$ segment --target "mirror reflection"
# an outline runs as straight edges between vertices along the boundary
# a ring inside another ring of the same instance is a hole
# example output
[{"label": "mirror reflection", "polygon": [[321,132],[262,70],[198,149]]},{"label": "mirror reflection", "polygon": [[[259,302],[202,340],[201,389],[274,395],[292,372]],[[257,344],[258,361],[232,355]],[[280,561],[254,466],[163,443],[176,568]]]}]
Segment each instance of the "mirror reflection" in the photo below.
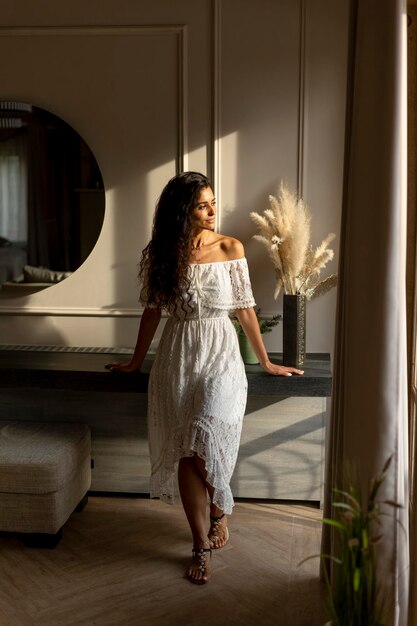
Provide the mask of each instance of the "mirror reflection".
[{"label": "mirror reflection", "polygon": [[45,110],[25,103],[11,102],[0,102],[0,297],[15,297],[44,289],[66,278],[80,266],[90,253],[98,238],[103,223],[105,202],[103,181],[96,159],[87,145],[74,129],[60,118]]}]

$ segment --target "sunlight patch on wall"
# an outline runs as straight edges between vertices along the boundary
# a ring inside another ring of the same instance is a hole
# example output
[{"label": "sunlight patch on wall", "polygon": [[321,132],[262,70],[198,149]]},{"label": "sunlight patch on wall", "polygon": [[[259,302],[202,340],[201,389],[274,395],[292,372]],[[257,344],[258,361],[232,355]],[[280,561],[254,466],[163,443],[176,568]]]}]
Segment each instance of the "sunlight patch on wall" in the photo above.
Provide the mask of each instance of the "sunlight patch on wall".
[{"label": "sunlight patch on wall", "polygon": [[184,169],[190,171],[195,171],[200,172],[206,175],[207,173],[207,146],[202,146],[198,148],[189,152],[187,158],[184,162]]},{"label": "sunlight patch on wall", "polygon": [[[117,208],[116,189],[106,189],[106,208],[103,226],[96,248],[98,249],[103,248],[106,252],[106,257],[110,263],[107,271],[96,272],[96,282],[101,283],[105,279],[107,282],[106,288],[109,295],[109,301],[114,307],[117,297],[116,263],[111,260],[118,259],[119,245],[117,234],[117,227],[119,218]],[[87,266],[91,261],[94,265],[96,261],[94,254],[90,259],[87,259]],[[98,289],[104,288],[104,285],[98,285]]]},{"label": "sunlight patch on wall", "polygon": [[[219,188],[215,192],[217,196],[218,204],[218,227],[220,231],[222,220],[235,211],[238,199],[237,197],[238,193],[237,185],[238,177],[238,130],[231,133],[222,137],[220,141],[219,150],[220,171],[219,176]],[[227,176],[223,173],[227,170]]]}]

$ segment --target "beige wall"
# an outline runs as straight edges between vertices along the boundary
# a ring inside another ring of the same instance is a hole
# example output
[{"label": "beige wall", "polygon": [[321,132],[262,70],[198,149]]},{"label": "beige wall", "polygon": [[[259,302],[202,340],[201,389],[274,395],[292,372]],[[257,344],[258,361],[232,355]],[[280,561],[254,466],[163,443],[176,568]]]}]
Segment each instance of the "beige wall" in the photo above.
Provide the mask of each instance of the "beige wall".
[{"label": "beige wall", "polygon": [[[254,231],[248,212],[266,208],[268,194],[274,193],[281,177],[300,190],[313,210],[313,244],[330,231],[338,233],[341,209],[348,0],[180,0],[112,1],[74,0],[70,3],[37,2],[36,12],[30,0],[3,1],[0,31],[0,99],[22,100],[46,108],[70,123],[90,145],[100,165],[106,189],[106,215],[100,238],[88,260],[71,278],[45,291],[18,299],[2,300],[0,307],[0,343],[50,344],[96,346],[131,346],[134,342],[138,320],[136,266],[140,251],[149,238],[153,207],[162,186],[179,168],[205,170],[212,177],[219,201],[222,231],[241,238],[246,247],[257,302],[267,314],[282,310],[282,301],[273,301],[274,273],[263,249],[251,239]],[[311,351],[332,351],[333,342],[335,291],[308,305],[307,348]],[[281,349],[280,326],[266,338],[269,349]]]}]

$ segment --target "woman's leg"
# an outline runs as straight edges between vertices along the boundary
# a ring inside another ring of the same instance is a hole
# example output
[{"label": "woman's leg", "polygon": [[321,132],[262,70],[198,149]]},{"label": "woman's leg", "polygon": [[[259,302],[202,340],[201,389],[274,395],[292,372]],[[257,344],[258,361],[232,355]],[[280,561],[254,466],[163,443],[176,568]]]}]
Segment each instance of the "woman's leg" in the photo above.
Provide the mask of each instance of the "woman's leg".
[{"label": "woman's leg", "polygon": [[[206,484],[196,461],[197,456],[181,458],[179,462],[178,475],[179,489],[184,510],[192,532],[194,549],[207,549],[210,547],[207,535],[206,524],[207,494]],[[210,575],[210,562],[209,552],[199,554],[194,552],[194,558],[188,570],[187,575],[193,582],[200,583],[207,582]],[[205,560],[203,571],[200,568],[202,554]]]},{"label": "woman's leg", "polygon": [[213,505],[214,487],[207,482],[207,474],[204,460],[199,457],[194,456],[196,463],[210,497],[210,516],[211,522],[208,534],[209,542],[211,548],[215,549],[223,547],[227,543],[229,536],[227,525],[227,518],[223,511],[214,504]]},{"label": "woman's leg", "polygon": [[197,457],[182,457],[179,462],[178,474],[179,488],[183,506],[193,537],[195,547],[200,547],[207,542],[206,521],[207,496],[206,485],[196,462]]}]

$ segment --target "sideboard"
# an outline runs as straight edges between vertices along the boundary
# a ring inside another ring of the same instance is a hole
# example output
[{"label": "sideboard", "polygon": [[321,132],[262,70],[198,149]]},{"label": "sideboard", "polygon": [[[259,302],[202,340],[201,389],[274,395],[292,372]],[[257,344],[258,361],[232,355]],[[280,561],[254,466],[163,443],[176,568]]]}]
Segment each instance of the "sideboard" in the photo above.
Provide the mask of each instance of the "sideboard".
[{"label": "sideboard", "polygon": [[[148,356],[140,373],[127,374],[111,372],[104,367],[108,361],[128,360],[129,355],[82,349],[69,351],[52,349],[28,349],[0,349],[0,419],[76,422],[86,423],[91,427],[94,464],[92,488],[94,492],[143,494],[149,493],[149,466],[146,421],[148,377],[153,358]],[[329,354],[308,354],[302,377],[271,377],[257,365],[246,365],[248,381],[248,399],[238,460],[232,481],[232,488],[236,498],[247,498],[320,502],[322,496],[324,467],[325,431],[332,380]],[[271,359],[280,363],[280,354],[272,354]]]}]

